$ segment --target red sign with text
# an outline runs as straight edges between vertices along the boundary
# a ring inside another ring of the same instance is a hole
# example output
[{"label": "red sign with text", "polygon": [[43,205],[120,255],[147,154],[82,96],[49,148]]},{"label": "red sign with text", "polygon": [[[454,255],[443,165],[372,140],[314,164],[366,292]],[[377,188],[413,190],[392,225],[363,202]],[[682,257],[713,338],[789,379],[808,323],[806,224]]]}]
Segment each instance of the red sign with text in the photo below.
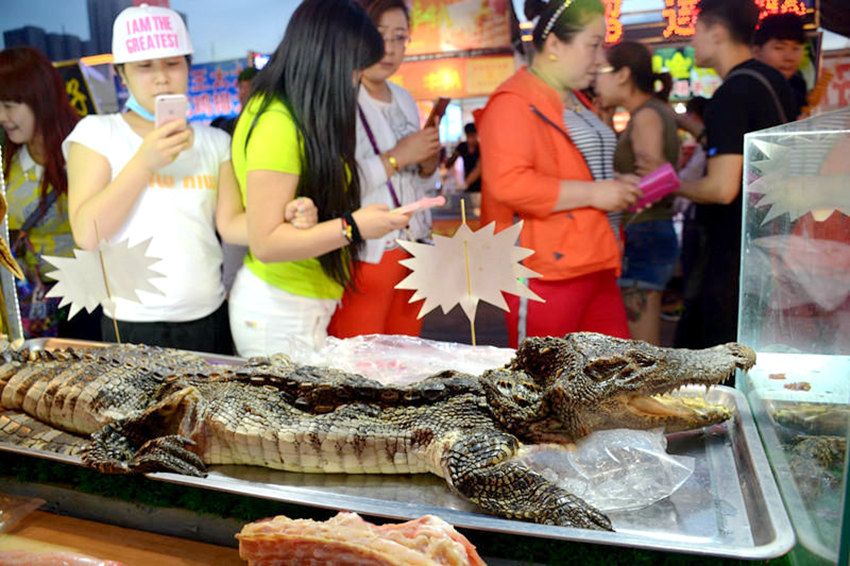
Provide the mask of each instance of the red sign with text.
[{"label": "red sign with text", "polygon": [[[665,6],[661,13],[667,25],[662,33],[665,39],[673,37],[689,37],[694,35],[698,15],[697,0],[665,0]],[[806,25],[813,24],[814,12],[814,0],[755,0],[755,4],[760,8],[760,20],[769,15],[789,13],[793,13],[803,17]]]},{"label": "red sign with text", "polygon": [[606,34],[605,43],[616,43],[622,38],[623,30],[623,26],[619,19],[621,11],[621,6],[622,0],[603,0],[605,8],[606,30]]}]

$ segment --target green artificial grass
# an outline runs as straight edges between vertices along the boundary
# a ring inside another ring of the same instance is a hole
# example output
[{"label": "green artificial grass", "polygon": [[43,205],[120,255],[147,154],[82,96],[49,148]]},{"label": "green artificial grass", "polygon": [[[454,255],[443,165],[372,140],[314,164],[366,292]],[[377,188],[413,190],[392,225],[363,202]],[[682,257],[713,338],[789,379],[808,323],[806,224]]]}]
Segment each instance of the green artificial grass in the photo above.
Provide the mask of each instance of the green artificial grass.
[{"label": "green artificial grass", "polygon": [[[102,474],[82,467],[0,451],[0,475],[25,483],[49,484],[151,507],[181,508],[204,515],[248,522],[271,516],[283,514],[293,518],[306,518],[322,521],[335,515],[336,511],[244,496],[151,480],[143,476],[115,476]],[[463,529],[463,533],[478,550],[482,557],[512,560],[525,564],[631,566],[655,565],[672,566],[720,566],[747,565],[791,566],[787,557],[766,561],[750,561],[651,551],[614,546],[580,543]],[[386,519],[365,517],[376,523],[384,523]]]}]

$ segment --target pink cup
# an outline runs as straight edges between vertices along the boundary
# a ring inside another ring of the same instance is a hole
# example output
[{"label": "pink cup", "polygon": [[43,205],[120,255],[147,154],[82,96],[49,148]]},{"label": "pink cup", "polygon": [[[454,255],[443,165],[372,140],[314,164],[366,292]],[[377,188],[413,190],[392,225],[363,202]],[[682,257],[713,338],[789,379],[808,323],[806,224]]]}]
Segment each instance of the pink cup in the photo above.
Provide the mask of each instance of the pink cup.
[{"label": "pink cup", "polygon": [[636,203],[626,210],[633,212],[661,199],[679,188],[680,182],[672,165],[668,162],[663,165],[651,173],[642,178],[638,186],[644,194]]}]

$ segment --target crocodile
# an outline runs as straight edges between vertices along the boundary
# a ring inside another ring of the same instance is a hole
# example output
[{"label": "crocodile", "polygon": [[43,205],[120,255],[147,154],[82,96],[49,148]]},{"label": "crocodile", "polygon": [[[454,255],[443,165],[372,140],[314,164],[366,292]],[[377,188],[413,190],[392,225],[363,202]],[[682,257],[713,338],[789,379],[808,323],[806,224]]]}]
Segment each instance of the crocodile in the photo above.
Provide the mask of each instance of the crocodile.
[{"label": "crocodile", "polygon": [[7,411],[24,413],[69,433],[91,436],[82,451],[83,464],[105,473],[142,473],[161,470],[201,476],[210,464],[243,464],[310,473],[388,474],[432,473],[443,478],[450,489],[488,513],[516,520],[611,531],[611,522],[605,515],[517,460],[531,443],[568,444],[595,430],[625,427],[645,429],[663,427],[669,432],[687,430],[722,422],[732,416],[728,407],[669,393],[688,384],[710,387],[755,364],[755,353],[743,344],[731,343],[702,350],[672,349],[585,332],[565,336],[525,339],[508,365],[475,376],[448,370],[408,386],[387,385],[339,370],[292,364],[286,357],[252,358],[243,365],[212,365],[190,354],[150,346],[118,345],[80,350],[16,350],[7,344],[0,351],[0,402]]}]

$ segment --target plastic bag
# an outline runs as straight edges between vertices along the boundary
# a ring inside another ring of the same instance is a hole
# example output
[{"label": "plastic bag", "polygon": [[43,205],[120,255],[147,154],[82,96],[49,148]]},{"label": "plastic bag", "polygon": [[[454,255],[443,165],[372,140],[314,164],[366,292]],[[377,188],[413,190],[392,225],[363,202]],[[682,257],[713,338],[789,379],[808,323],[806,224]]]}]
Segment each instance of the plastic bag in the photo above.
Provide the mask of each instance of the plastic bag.
[{"label": "plastic bag", "polygon": [[296,340],[291,341],[290,347],[285,350],[292,360],[298,364],[337,368],[388,384],[402,385],[414,382],[448,369],[477,376],[488,369],[503,367],[515,353],[513,349],[484,346],[472,346],[463,344],[436,341],[403,335],[381,335],[373,334],[344,339],[329,337],[321,350],[314,351],[304,343]]},{"label": "plastic bag", "polygon": [[38,498],[31,498],[0,494],[0,534],[7,532],[13,528],[16,524],[32,512],[46,503],[45,500]]},{"label": "plastic bag", "polygon": [[520,460],[549,479],[604,512],[639,509],[650,505],[670,495],[680,488],[693,473],[695,462],[691,457],[671,455],[666,452],[667,441],[662,429],[647,431],[622,429],[595,432],[579,440],[573,449],[552,445],[533,445]]}]

